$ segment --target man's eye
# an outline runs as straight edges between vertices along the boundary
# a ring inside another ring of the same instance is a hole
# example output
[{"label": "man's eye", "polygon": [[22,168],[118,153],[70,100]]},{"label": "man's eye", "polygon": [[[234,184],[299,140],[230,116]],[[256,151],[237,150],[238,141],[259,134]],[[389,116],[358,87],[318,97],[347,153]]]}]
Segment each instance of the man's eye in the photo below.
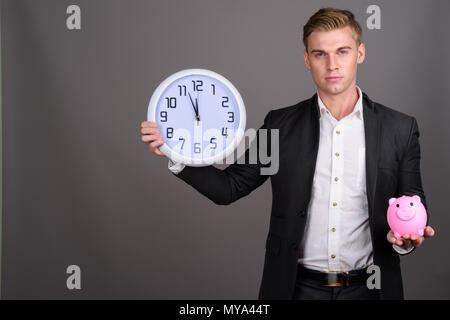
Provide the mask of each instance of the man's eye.
[{"label": "man's eye", "polygon": [[317,52],[316,57],[323,56],[323,53],[318,53]]},{"label": "man's eye", "polygon": [[338,53],[342,54],[346,54],[348,52],[346,50],[342,50]]}]

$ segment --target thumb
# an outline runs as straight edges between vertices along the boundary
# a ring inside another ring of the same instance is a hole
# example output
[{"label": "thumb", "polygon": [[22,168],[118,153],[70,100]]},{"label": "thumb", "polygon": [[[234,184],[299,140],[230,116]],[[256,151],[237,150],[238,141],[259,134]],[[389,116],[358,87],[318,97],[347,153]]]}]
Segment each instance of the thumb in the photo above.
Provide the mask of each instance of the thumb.
[{"label": "thumb", "polygon": [[433,237],[435,235],[435,231],[434,230],[431,226],[427,226],[424,233],[424,237]]}]

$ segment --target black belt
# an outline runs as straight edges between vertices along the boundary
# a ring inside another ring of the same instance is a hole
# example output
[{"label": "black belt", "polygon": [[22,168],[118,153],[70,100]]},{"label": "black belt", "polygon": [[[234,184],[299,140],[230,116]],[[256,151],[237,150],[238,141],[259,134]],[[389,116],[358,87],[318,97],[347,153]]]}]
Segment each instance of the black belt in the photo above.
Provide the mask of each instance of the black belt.
[{"label": "black belt", "polygon": [[298,267],[298,274],[301,279],[307,279],[312,280],[318,282],[321,286],[330,287],[346,287],[350,286],[354,284],[360,284],[365,282],[370,275],[371,274],[367,274],[367,267],[363,269],[348,271],[350,272],[322,272],[305,268],[299,264]]}]

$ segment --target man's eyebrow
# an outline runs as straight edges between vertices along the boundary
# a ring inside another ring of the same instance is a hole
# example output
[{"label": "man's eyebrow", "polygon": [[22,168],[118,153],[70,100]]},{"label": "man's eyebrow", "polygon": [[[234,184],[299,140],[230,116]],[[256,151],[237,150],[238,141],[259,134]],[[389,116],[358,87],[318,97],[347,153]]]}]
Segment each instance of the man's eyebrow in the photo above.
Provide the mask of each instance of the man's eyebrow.
[{"label": "man's eyebrow", "polygon": [[[311,53],[318,52],[323,53],[327,53],[323,50],[318,49],[315,49],[311,50]],[[339,48],[335,51],[339,51],[345,49],[353,49],[349,46],[344,46]]]}]

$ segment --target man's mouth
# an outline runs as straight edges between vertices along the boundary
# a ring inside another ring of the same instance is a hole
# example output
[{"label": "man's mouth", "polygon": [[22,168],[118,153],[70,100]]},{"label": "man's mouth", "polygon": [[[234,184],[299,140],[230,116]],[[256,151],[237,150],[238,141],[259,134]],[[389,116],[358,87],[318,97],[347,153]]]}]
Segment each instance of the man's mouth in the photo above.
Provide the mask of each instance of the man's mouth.
[{"label": "man's mouth", "polygon": [[331,82],[335,82],[339,81],[344,77],[338,76],[332,76],[324,78],[327,79],[325,80]]}]

